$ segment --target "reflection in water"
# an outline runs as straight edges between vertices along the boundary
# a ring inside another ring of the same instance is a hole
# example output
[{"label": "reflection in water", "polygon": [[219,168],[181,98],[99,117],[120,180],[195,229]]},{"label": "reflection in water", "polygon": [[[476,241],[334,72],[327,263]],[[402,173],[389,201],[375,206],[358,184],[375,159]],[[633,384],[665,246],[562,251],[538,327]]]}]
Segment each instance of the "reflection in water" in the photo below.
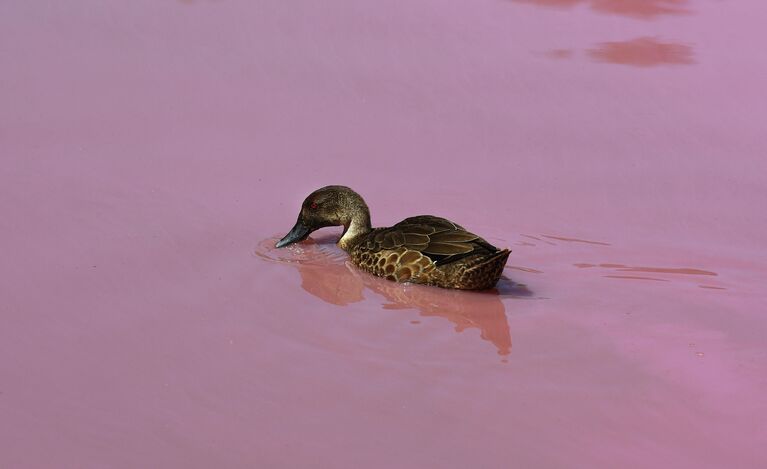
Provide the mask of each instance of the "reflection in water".
[{"label": "reflection in water", "polygon": [[643,67],[649,67],[663,65],[681,65],[694,63],[692,50],[690,46],[684,44],[660,42],[654,38],[648,37],[643,37],[632,40],[619,42],[608,42],[600,43],[596,49],[591,49],[587,52],[595,61]]},{"label": "reflection in water", "polygon": [[539,270],[527,267],[507,265],[506,268],[514,270],[516,270],[529,273],[542,274],[543,272]]},{"label": "reflection in water", "polygon": [[644,19],[652,19],[664,15],[674,15],[690,13],[690,11],[687,7],[689,0],[511,0],[515,2],[532,4],[547,7],[568,8],[583,4],[598,12],[609,14],[613,14]]},{"label": "reflection in water", "polygon": [[699,275],[715,276],[719,275],[715,272],[694,268],[677,268],[655,267],[630,266],[622,264],[604,263],[600,264],[578,263],[573,265],[579,268],[589,268],[596,267],[609,268],[625,272],[637,272],[660,273],[674,274],[693,275]]},{"label": "reflection in water", "polygon": [[384,298],[382,308],[389,310],[417,310],[421,316],[439,316],[454,323],[457,333],[473,327],[479,329],[481,338],[492,343],[496,348],[499,355],[509,355],[511,348],[511,338],[504,305],[501,299],[505,297],[527,297],[532,294],[524,285],[516,284],[503,276],[495,289],[482,292],[460,291],[417,285],[396,283],[376,277],[358,270],[346,260],[342,251],[334,245],[334,240],[322,239],[318,242],[311,239],[277,252],[273,247],[277,238],[264,240],[259,246],[255,254],[265,259],[291,265],[297,268],[301,276],[303,289],[314,296],[334,305],[345,306],[364,300],[366,289]]},{"label": "reflection in water", "polygon": [[[610,269],[617,272],[636,273],[650,273],[680,275],[691,276],[710,276],[715,277],[719,275],[716,272],[694,268],[679,268],[630,266],[622,264],[608,263],[595,264],[585,263],[577,263],[573,266],[580,268],[597,268]],[[668,282],[669,279],[637,275],[604,275],[603,277],[610,278],[636,280],[646,280]],[[722,290],[727,290],[723,287],[710,285],[698,285],[700,288]]]},{"label": "reflection in water", "polygon": [[602,12],[634,17],[649,19],[663,15],[682,14],[691,12],[686,7],[689,0],[592,0],[591,5],[594,10]]},{"label": "reflection in water", "polygon": [[668,280],[650,277],[635,276],[619,275],[606,275],[603,277],[610,278],[624,279],[639,280],[645,280],[658,281],[667,282]]},{"label": "reflection in water", "polygon": [[[521,235],[521,236],[538,241],[543,242],[550,245],[556,245],[555,243],[548,241],[532,235],[522,234]],[[535,246],[535,244],[530,244],[531,246]]]},{"label": "reflection in water", "polygon": [[666,273],[675,274],[698,275],[704,275],[717,276],[717,273],[703,270],[699,269],[687,268],[667,268],[645,267],[627,267],[619,269],[620,270],[631,272],[645,272]]},{"label": "reflection in water", "polygon": [[605,242],[588,240],[575,238],[558,236],[548,235],[541,235],[546,238],[569,242],[574,242],[590,244],[599,245],[610,246],[610,243]]},{"label": "reflection in water", "polygon": [[302,287],[308,292],[327,302],[338,305],[346,305],[363,300],[363,291],[367,289],[383,297],[386,301],[382,305],[385,310],[418,310],[422,316],[438,316],[447,319],[455,324],[457,333],[469,328],[479,328],[481,338],[494,344],[500,355],[509,355],[511,347],[511,339],[504,306],[500,298],[499,292],[504,290],[512,294],[525,290],[505,279],[501,280],[504,284],[497,290],[486,292],[471,292],[441,289],[418,285],[400,284],[382,279],[357,270],[349,262],[342,265],[333,265],[323,266],[298,264],[298,269],[302,279]]}]

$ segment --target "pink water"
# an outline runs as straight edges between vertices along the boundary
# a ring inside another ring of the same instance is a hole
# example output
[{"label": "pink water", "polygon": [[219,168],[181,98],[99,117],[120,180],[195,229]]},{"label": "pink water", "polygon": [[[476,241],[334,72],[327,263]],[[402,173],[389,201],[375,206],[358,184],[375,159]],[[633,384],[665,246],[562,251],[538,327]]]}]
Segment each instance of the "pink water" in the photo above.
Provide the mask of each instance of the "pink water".
[{"label": "pink water", "polygon": [[[3,1],[0,12],[0,468],[297,468],[756,468],[765,467],[767,363],[767,135],[765,2],[697,0],[272,1]],[[376,226],[388,225],[410,215],[430,213],[451,218],[513,253],[497,291],[465,293],[387,282],[356,271],[332,242],[338,230],[326,229],[292,249],[274,250],[271,245],[292,226],[301,200],[312,190],[329,183],[350,185],[366,197]]]}]

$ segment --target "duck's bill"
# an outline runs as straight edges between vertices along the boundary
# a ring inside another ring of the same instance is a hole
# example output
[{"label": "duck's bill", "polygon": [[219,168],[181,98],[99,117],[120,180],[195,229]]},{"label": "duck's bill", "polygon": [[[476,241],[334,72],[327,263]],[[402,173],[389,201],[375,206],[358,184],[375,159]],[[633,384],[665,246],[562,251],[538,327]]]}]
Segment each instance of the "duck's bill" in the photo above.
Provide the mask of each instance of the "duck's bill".
[{"label": "duck's bill", "polygon": [[275,248],[281,248],[300,241],[306,239],[312,230],[299,220],[290,231],[290,232],[275,244]]}]

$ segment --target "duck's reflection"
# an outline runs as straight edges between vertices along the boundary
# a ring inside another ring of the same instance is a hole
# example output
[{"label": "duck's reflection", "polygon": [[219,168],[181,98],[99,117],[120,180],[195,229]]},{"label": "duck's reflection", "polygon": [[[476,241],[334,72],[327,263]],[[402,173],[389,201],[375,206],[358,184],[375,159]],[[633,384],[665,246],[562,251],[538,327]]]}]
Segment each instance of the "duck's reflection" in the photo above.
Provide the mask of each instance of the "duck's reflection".
[{"label": "duck's reflection", "polygon": [[365,290],[382,297],[382,308],[389,310],[417,310],[421,316],[436,316],[444,318],[453,323],[457,333],[472,328],[479,329],[481,338],[493,344],[499,355],[509,355],[512,345],[509,327],[502,297],[528,297],[531,293],[524,285],[516,284],[503,276],[495,289],[481,292],[459,291],[426,286],[396,283],[376,277],[358,270],[348,262],[326,252],[336,248],[333,244],[335,239],[326,238],[302,243],[302,259],[296,259],[286,263],[297,268],[302,280],[301,287],[312,295],[334,305],[345,306],[365,300]]},{"label": "duck's reflection", "polygon": [[479,328],[481,338],[492,343],[500,355],[509,355],[511,348],[511,338],[504,305],[501,299],[502,291],[506,289],[509,295],[525,293],[524,288],[513,284],[507,279],[502,279],[501,292],[497,289],[485,292],[471,292],[441,289],[434,287],[400,284],[375,277],[359,271],[349,263],[341,265],[330,265],[324,266],[297,264],[302,280],[302,288],[309,293],[329,303],[343,306],[364,300],[363,292],[366,289],[385,298],[382,308],[392,310],[418,310],[422,316],[437,316],[445,318],[455,324],[455,330],[459,332],[471,328]]}]

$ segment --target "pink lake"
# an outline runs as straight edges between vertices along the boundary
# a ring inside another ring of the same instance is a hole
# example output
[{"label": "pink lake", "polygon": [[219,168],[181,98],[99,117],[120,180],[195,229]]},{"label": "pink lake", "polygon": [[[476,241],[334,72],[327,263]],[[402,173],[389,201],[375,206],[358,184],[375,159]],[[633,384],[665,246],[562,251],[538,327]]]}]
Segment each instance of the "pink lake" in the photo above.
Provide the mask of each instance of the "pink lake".
[{"label": "pink lake", "polygon": [[[764,1],[665,0],[311,1],[183,0],[113,2],[5,0],[0,12],[0,468],[762,468],[767,466],[767,117]],[[503,279],[495,291],[474,293],[391,283],[357,271],[334,244],[339,229],[323,229],[294,247],[275,251],[271,245],[292,226],[303,197],[327,183],[350,185],[365,197],[378,227],[424,212],[447,217],[513,251]]]}]

